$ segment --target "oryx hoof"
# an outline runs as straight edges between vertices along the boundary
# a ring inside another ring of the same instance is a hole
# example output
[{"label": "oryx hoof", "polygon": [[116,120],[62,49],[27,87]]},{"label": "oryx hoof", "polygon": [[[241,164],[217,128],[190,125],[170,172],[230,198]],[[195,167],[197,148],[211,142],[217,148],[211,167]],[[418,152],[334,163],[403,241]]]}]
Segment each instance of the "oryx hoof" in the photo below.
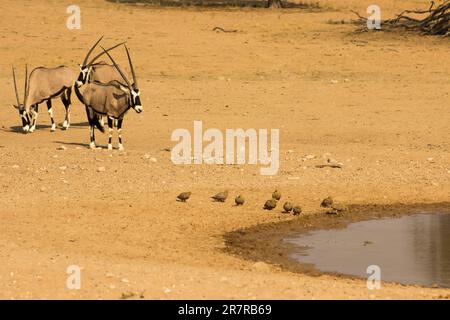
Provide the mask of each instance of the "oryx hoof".
[{"label": "oryx hoof", "polygon": [[52,124],[50,131],[53,132],[57,131],[56,130],[56,124],[54,124],[56,123]]},{"label": "oryx hoof", "polygon": [[31,126],[33,127],[29,127],[31,128],[27,131],[31,133],[34,132],[35,128],[35,126]]},{"label": "oryx hoof", "polygon": [[70,125],[71,124],[66,121],[64,121],[62,126],[64,130],[68,130],[70,126]]},{"label": "oryx hoof", "polygon": [[112,144],[108,144],[108,150],[113,150]]},{"label": "oryx hoof", "polygon": [[119,144],[118,149],[120,151],[124,151],[124,148],[122,144]]},{"label": "oryx hoof", "polygon": [[91,142],[90,145],[90,149],[95,150],[96,148],[96,146],[94,142]]}]

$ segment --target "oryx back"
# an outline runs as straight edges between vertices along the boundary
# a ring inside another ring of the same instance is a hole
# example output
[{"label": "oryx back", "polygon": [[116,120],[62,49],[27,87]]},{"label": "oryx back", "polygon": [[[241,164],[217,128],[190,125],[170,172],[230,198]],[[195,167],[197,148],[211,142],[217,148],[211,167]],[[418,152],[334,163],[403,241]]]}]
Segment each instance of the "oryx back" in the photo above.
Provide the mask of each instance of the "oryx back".
[{"label": "oryx back", "polygon": [[29,107],[35,104],[39,104],[45,101],[59,96],[67,89],[72,87],[77,77],[77,73],[65,66],[62,66],[54,68],[47,68],[43,67],[35,68],[31,73],[29,79],[29,86],[26,104],[27,111]]},{"label": "oryx back", "polygon": [[89,83],[90,82],[98,82],[103,83],[105,84],[115,80],[120,82],[122,79],[121,75],[118,72],[114,65],[110,65],[103,62],[100,62],[100,63],[92,65],[92,69],[90,73]]}]

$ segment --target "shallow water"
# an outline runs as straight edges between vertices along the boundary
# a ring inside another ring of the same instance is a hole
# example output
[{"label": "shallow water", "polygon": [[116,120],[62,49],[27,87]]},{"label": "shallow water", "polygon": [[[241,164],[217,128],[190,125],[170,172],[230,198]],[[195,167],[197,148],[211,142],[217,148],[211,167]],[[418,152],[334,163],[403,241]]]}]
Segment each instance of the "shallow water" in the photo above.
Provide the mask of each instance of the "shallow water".
[{"label": "shallow water", "polygon": [[347,228],[338,230],[320,230],[285,240],[298,246],[298,250],[291,256],[300,262],[314,265],[317,270],[325,272],[335,272],[368,278],[366,271],[369,265],[379,265],[381,272],[381,281],[392,281],[407,284],[415,284],[427,286],[436,285],[443,287],[450,287],[450,214],[418,214],[404,217],[365,221],[350,224]]}]

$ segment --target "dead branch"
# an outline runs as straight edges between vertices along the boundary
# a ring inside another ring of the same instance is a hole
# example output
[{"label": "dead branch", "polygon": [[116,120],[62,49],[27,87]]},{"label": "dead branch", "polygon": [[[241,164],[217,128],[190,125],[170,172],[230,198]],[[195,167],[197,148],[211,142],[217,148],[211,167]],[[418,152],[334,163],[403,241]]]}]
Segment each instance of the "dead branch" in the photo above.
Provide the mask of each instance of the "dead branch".
[{"label": "dead branch", "polygon": [[[428,35],[435,35],[450,36],[450,0],[444,0],[437,8],[434,1],[431,1],[430,7],[426,10],[405,10],[392,19],[385,20],[381,22],[384,29],[388,28],[389,29],[401,28],[419,32]],[[368,19],[353,11],[351,11],[357,15],[359,23],[363,22],[366,23]]]},{"label": "dead branch", "polygon": [[214,27],[212,30],[214,31],[228,33],[235,33],[239,31],[235,29],[227,30],[221,27]]}]

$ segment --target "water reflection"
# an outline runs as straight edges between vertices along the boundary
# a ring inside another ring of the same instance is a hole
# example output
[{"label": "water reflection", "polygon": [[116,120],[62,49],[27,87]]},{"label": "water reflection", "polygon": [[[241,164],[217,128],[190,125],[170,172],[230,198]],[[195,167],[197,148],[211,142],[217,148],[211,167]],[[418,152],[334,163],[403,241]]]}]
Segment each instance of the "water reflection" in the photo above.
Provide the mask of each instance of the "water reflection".
[{"label": "water reflection", "polygon": [[366,221],[350,224],[346,229],[317,231],[286,240],[297,245],[299,249],[292,257],[303,263],[311,263],[319,270],[327,272],[337,272],[345,274],[367,277],[366,270],[369,265],[378,265],[381,269],[382,281],[393,281],[408,284],[432,285],[436,284],[442,287],[450,287],[450,214],[421,214],[395,219],[386,219]]}]

